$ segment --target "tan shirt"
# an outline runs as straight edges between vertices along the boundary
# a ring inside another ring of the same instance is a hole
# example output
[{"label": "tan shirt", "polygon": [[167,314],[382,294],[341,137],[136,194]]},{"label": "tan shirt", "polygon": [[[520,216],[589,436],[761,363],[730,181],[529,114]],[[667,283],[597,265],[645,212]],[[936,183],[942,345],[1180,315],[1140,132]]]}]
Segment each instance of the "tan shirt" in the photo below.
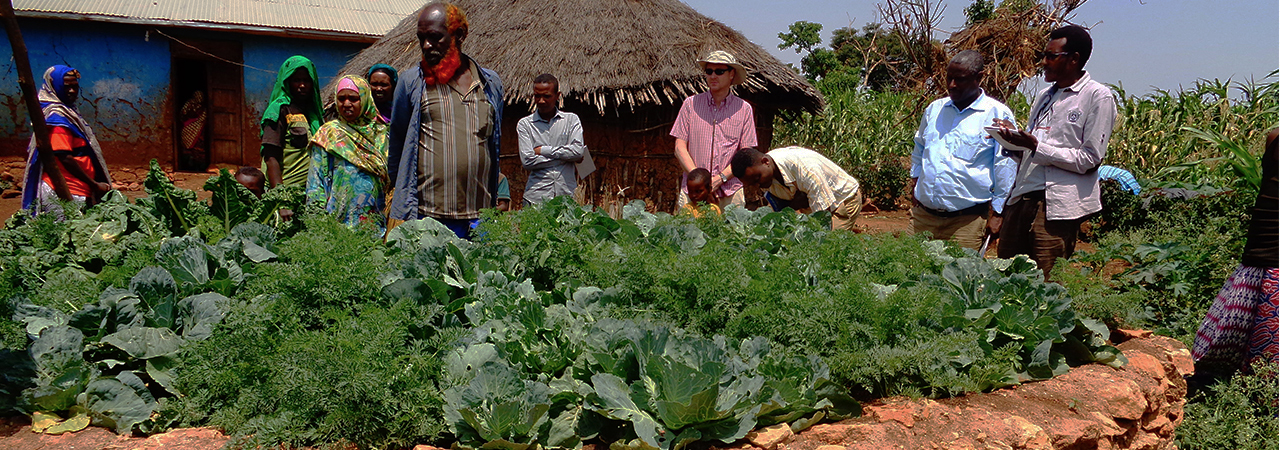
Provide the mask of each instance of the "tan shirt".
[{"label": "tan shirt", "polygon": [[485,96],[478,67],[472,62],[467,65],[472,81],[469,86],[458,86],[458,76],[445,85],[424,86],[420,113],[422,118],[420,127],[418,177],[419,213],[424,216],[443,219],[474,219],[480,217],[480,210],[491,206],[492,193],[488,192],[488,179],[491,164],[486,143],[495,126],[494,109]]},{"label": "tan shirt", "polygon": [[794,146],[775,149],[766,153],[774,162],[777,169],[781,174],[785,183],[773,182],[768,192],[779,199],[792,200],[797,192],[804,192],[809,198],[810,207],[813,211],[828,210],[834,211],[841,203],[857,194],[859,189],[858,181],[829,159],[810,149]]},{"label": "tan shirt", "polygon": [[1117,113],[1115,99],[1109,88],[1093,80],[1086,72],[1083,77],[1070,87],[1057,90],[1052,86],[1042,91],[1033,104],[1029,129],[1039,142],[1033,155],[1014,158],[1020,162],[1008,204],[1015,204],[1023,194],[1045,190],[1046,220],[1067,220],[1080,218],[1101,210],[1099,180],[1097,170],[1105,156]]}]

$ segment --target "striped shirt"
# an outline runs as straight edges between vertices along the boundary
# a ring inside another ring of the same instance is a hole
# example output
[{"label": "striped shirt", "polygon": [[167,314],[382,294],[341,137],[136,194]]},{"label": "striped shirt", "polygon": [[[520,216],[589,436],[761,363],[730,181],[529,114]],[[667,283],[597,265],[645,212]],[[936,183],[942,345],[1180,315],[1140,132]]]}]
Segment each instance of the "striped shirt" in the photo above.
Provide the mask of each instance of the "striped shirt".
[{"label": "striped shirt", "polygon": [[[733,154],[739,149],[758,146],[752,106],[735,95],[729,94],[722,105],[716,108],[711,92],[705,92],[685,99],[670,133],[675,138],[686,141],[689,154],[696,167],[708,169],[714,175],[724,173]],[[738,179],[731,179],[720,187],[720,197],[730,197],[741,188],[742,184]],[[681,179],[681,190],[686,192],[685,177]]]},{"label": "striped shirt", "polygon": [[780,200],[792,200],[797,192],[803,192],[808,196],[810,207],[813,211],[828,210],[833,211],[843,202],[858,193],[860,183],[831,160],[810,149],[794,146],[775,149],[767,153],[783,177],[784,183],[780,183],[775,179],[767,192]]},{"label": "striped shirt", "polygon": [[443,219],[475,219],[480,217],[480,209],[492,206],[493,193],[488,191],[491,159],[486,144],[496,125],[494,109],[485,95],[478,67],[472,62],[468,67],[473,82],[468,86],[458,86],[456,77],[450,83],[423,87],[420,114],[424,119],[420,125],[418,144],[418,211],[421,216]]}]

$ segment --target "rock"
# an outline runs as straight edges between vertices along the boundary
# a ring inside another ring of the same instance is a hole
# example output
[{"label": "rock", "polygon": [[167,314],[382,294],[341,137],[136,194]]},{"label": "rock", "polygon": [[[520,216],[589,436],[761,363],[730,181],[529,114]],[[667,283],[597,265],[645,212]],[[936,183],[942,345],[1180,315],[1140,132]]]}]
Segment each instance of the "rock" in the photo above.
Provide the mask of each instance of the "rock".
[{"label": "rock", "polygon": [[924,409],[919,403],[910,402],[895,402],[874,406],[869,406],[864,409],[864,413],[882,422],[889,421],[895,421],[909,428],[915,424],[915,418],[918,412]]},{"label": "rock", "polygon": [[778,445],[783,443],[793,436],[789,424],[783,423],[753,431],[747,434],[746,440],[752,444],[765,450],[774,450]]},{"label": "rock", "polygon": [[822,424],[816,425],[810,428],[803,433],[807,438],[817,442],[832,443],[843,442],[853,433],[853,425],[846,422],[831,424]]},{"label": "rock", "polygon": [[6,189],[2,192],[0,192],[0,198],[6,198],[4,199],[15,198],[21,196],[21,190],[14,188],[9,188],[11,189]]},{"label": "rock", "polygon": [[1030,422],[1025,418],[1018,416],[1011,416],[1004,420],[1008,424],[1013,427],[1015,433],[1010,443],[1017,448],[1032,450],[1050,450],[1053,448],[1048,435],[1043,428]]},{"label": "rock", "polygon": [[1111,437],[1125,435],[1126,430],[1118,425],[1112,418],[1101,412],[1095,411],[1088,414],[1087,417],[1092,419],[1101,426],[1100,435]]},{"label": "rock", "polygon": [[1157,380],[1165,378],[1165,370],[1163,364],[1153,356],[1148,354],[1134,352],[1132,355],[1125,354],[1129,361],[1121,370],[1136,372],[1150,377]]},{"label": "rock", "polygon": [[1118,419],[1137,420],[1141,418],[1149,406],[1146,398],[1138,384],[1128,379],[1108,384],[1095,393],[1106,405],[1111,416]]},{"label": "rock", "polygon": [[846,446],[836,445],[823,445],[818,447],[814,450],[846,450]]},{"label": "rock", "polygon": [[1194,361],[1189,350],[1184,348],[1167,353],[1170,360],[1181,376],[1186,377],[1192,375],[1195,373]]},{"label": "rock", "polygon": [[1116,329],[1114,333],[1123,337],[1122,340],[1146,338],[1153,336],[1153,331],[1149,330]]},{"label": "rock", "polygon": [[1148,423],[1143,425],[1142,428],[1147,431],[1158,432],[1167,426],[1171,426],[1173,424],[1166,415],[1160,415],[1153,420]]},{"label": "rock", "polygon": [[192,429],[179,429],[156,435],[151,436],[140,442],[134,442],[118,447],[122,450],[156,450],[178,448],[185,450],[214,450],[223,448],[230,438],[213,428],[194,428]]}]

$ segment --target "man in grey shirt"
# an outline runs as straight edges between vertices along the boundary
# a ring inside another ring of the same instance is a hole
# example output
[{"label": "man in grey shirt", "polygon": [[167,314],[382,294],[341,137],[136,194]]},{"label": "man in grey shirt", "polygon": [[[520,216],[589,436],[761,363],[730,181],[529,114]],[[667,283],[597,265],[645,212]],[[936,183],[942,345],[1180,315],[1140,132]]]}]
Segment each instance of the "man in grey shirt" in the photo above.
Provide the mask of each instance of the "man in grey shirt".
[{"label": "man in grey shirt", "polygon": [[524,205],[537,204],[562,195],[572,196],[577,185],[577,180],[575,164],[582,161],[586,150],[580,119],[575,114],[558,110],[560,95],[558,81],[552,74],[541,74],[533,80],[535,112],[519,120],[517,127],[520,157],[523,167],[530,172],[523,196]]},{"label": "man in grey shirt", "polygon": [[1073,253],[1080,224],[1089,215],[1101,210],[1098,168],[1104,159],[1117,114],[1116,101],[1110,89],[1095,80],[1083,68],[1092,52],[1092,39],[1083,27],[1068,25],[1053,31],[1041,57],[1046,81],[1054,84],[1040,92],[1033,104],[1027,131],[1017,131],[1010,121],[996,119],[995,125],[1005,127],[1000,136],[1012,145],[1004,148],[1019,164],[1010,197],[1006,202],[1004,222],[1000,232],[998,254],[1002,259],[1021,254],[1030,255],[1048,278],[1057,257],[1070,258]]}]

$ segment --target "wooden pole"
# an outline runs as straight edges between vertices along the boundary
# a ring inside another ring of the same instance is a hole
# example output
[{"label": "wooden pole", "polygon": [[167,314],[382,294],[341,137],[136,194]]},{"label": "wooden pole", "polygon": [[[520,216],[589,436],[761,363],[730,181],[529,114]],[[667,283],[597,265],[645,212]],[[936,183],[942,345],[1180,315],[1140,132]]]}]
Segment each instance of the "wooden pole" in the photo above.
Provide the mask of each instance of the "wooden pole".
[{"label": "wooden pole", "polygon": [[32,131],[36,140],[38,159],[44,173],[48,175],[53,184],[55,192],[59,198],[65,201],[71,200],[71,195],[68,189],[63,175],[53,157],[49,136],[42,109],[40,106],[26,46],[18,26],[11,0],[2,0],[0,4],[0,16],[12,47],[13,55],[19,78],[19,83],[23,92],[23,96],[32,125]]}]

